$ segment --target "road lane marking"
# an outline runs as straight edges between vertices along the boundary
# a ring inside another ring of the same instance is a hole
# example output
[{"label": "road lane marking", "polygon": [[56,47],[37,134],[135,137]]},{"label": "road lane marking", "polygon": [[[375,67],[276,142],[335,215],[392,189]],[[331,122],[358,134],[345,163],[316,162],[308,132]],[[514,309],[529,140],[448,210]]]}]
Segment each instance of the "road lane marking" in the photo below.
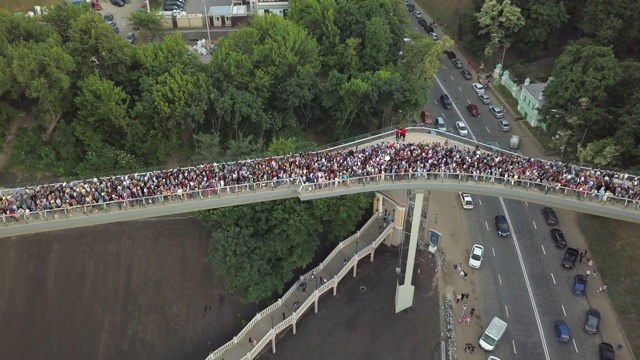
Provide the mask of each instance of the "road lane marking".
[{"label": "road lane marking", "polygon": [[554,283],[555,285],[556,283],[555,278],[552,272],[551,274],[552,279]]},{"label": "road lane marking", "polygon": [[537,226],[535,222],[536,221],[532,221],[535,229],[537,230]]},{"label": "road lane marking", "polygon": [[478,199],[480,205],[482,206],[482,204],[481,199]]},{"label": "road lane marking", "polygon": [[496,255],[495,254],[495,250],[493,246],[492,249],[493,254],[494,258]]},{"label": "road lane marking", "polygon": [[501,275],[499,273],[498,276],[500,285],[502,285]]},{"label": "road lane marking", "polygon": [[485,126],[485,129],[488,130],[486,131],[490,133],[490,129],[489,131],[488,127]]},{"label": "road lane marking", "polygon": [[462,91],[461,87],[458,87],[460,91],[461,93]]},{"label": "road lane marking", "polygon": [[544,255],[546,255],[546,252],[543,245],[541,243],[542,252],[543,250]]},{"label": "road lane marking", "polygon": [[507,305],[505,303],[504,308],[505,306],[506,317],[509,317],[509,314]]},{"label": "road lane marking", "polygon": [[442,113],[443,120],[444,119],[446,119],[446,117],[444,113]]},{"label": "road lane marking", "polygon": [[[454,103],[452,101],[453,108],[460,118],[465,124],[467,128],[472,140],[477,142],[477,140],[474,134],[462,115],[462,114]],[[443,91],[445,90],[444,86],[443,85],[438,78],[434,75],[433,76],[434,78]]]},{"label": "road lane marking", "polygon": [[527,201],[525,201],[526,206],[529,206]]},{"label": "road lane marking", "polygon": [[[505,214],[505,216],[510,227],[512,229],[511,234],[525,281],[526,286],[530,300],[541,340],[542,342],[544,355],[546,360],[551,360],[550,357],[545,337],[540,318],[535,301],[532,290],[524,263],[521,251],[518,244],[517,237],[514,230],[515,229],[510,220],[503,198],[499,197],[500,202]],[[515,349],[515,342],[514,344],[514,351]]]},{"label": "road lane marking", "polygon": [[571,339],[573,340],[574,347],[576,351],[576,353],[579,353],[576,342],[575,343],[575,339]]},{"label": "road lane marking", "polygon": [[567,316],[565,309],[563,305],[561,305],[562,309],[563,312],[565,317]]},{"label": "road lane marking", "polygon": [[454,80],[455,80],[453,76],[454,75],[450,75],[451,79]]},{"label": "road lane marking", "polygon": [[442,67],[446,70],[447,69],[446,65],[443,64]]},{"label": "road lane marking", "polygon": [[512,340],[512,342],[514,354],[517,354],[516,348],[514,340]]},{"label": "road lane marking", "polygon": [[488,232],[489,230],[488,223],[485,221],[485,225]]},{"label": "road lane marking", "polygon": [[437,105],[438,104],[437,100],[434,99],[434,103]]}]

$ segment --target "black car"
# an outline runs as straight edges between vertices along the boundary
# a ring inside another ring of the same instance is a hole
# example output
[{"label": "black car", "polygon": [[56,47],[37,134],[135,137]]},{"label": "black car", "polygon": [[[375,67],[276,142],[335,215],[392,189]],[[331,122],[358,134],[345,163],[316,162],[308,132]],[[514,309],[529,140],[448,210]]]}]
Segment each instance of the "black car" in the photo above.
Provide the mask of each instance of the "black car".
[{"label": "black car", "polygon": [[451,60],[455,58],[456,58],[456,54],[452,51],[449,51],[447,54],[448,58]]},{"label": "black car", "polygon": [[453,106],[453,104],[450,98],[447,94],[442,94],[440,97],[440,101],[442,105],[445,109],[451,109]]},{"label": "black car", "polygon": [[415,11],[415,5],[411,4],[410,4],[407,6],[408,12],[412,12]]},{"label": "black car", "polygon": [[121,0],[110,0],[111,4],[116,6],[120,7],[124,6],[124,2]]},{"label": "black car", "polygon": [[579,251],[577,249],[573,248],[567,248],[561,263],[561,266],[568,269],[573,269],[575,265],[577,259],[579,255]]},{"label": "black car", "polygon": [[595,309],[591,308],[586,310],[586,314],[584,328],[585,332],[591,335],[597,335],[599,328],[599,323],[601,319],[601,315],[599,311]]},{"label": "black car", "polygon": [[103,17],[105,21],[113,21],[114,19],[114,15],[110,13],[108,13],[103,16]]},{"label": "black car", "polygon": [[567,244],[564,235],[560,229],[551,229],[550,232],[551,237],[554,243],[555,247],[562,249],[566,248]]},{"label": "black car", "polygon": [[610,343],[603,342],[599,344],[599,352],[600,360],[615,360],[615,352],[613,347]]},{"label": "black car", "polygon": [[423,25],[423,28],[427,34],[428,33],[434,32],[434,28],[433,27],[429,25],[425,25],[424,27]]},{"label": "black car", "polygon": [[427,21],[424,19],[419,19],[417,22],[422,26],[427,26]]},{"label": "black car", "polygon": [[494,218],[494,222],[498,236],[503,237],[509,236],[510,232],[509,225],[505,216],[501,215],[499,215]]},{"label": "black car", "polygon": [[555,212],[552,208],[548,207],[543,207],[541,211],[544,218],[547,224],[551,226],[558,225],[558,220],[557,216]]},{"label": "black car", "polygon": [[462,76],[467,80],[468,80],[472,79],[472,75],[470,71],[466,69],[462,69],[461,72]]}]

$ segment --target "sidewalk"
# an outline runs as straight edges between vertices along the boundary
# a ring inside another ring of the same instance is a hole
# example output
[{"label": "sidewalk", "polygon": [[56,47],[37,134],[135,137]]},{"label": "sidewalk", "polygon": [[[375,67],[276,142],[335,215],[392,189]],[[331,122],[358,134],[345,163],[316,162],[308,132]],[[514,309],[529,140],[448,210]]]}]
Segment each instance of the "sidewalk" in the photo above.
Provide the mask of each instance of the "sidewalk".
[{"label": "sidewalk", "polygon": [[[478,340],[482,334],[482,325],[478,318],[482,313],[482,304],[478,303],[474,276],[474,272],[468,266],[469,249],[471,245],[468,241],[462,217],[462,211],[456,198],[457,194],[442,192],[432,192],[428,211],[429,215],[428,228],[436,230],[442,233],[443,239],[440,245],[440,251],[444,253],[442,277],[440,287],[441,297],[445,297],[452,304],[456,349],[455,353],[459,358],[463,353],[465,359],[485,359],[485,353],[478,345]],[[465,315],[469,316],[471,309],[475,307],[475,314],[470,319],[468,324],[458,322],[462,316],[464,303],[468,304]],[[469,274],[466,278],[460,276],[460,272],[453,269],[453,265],[462,263],[462,269]],[[465,343],[470,343],[477,347],[473,354],[468,354],[464,352]],[[469,298],[456,304],[456,297],[463,293],[469,293]],[[436,214],[440,214],[437,218],[437,223],[435,222]],[[442,324],[445,328],[449,324]]]}]

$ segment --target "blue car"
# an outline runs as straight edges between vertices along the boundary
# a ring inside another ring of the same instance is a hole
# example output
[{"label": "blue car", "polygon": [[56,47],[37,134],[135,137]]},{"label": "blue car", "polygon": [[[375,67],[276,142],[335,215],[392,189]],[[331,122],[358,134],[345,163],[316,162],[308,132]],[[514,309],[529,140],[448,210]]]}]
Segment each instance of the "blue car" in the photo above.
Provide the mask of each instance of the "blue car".
[{"label": "blue car", "polygon": [[573,294],[577,296],[583,296],[586,294],[587,280],[587,279],[585,275],[584,275],[579,274],[574,276],[574,281],[572,291]]},{"label": "blue car", "polygon": [[562,343],[567,343],[571,341],[571,336],[570,331],[568,326],[564,321],[560,320],[555,320],[553,324],[555,331],[557,340]]}]

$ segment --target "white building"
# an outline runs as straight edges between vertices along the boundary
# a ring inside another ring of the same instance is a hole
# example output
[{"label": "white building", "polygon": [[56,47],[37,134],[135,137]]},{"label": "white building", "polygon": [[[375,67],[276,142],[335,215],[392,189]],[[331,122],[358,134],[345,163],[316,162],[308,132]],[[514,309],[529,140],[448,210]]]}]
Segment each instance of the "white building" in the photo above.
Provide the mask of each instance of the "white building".
[{"label": "white building", "polygon": [[288,1],[276,0],[250,0],[251,13],[255,15],[270,15],[268,14],[287,17],[287,12],[290,6]]}]

